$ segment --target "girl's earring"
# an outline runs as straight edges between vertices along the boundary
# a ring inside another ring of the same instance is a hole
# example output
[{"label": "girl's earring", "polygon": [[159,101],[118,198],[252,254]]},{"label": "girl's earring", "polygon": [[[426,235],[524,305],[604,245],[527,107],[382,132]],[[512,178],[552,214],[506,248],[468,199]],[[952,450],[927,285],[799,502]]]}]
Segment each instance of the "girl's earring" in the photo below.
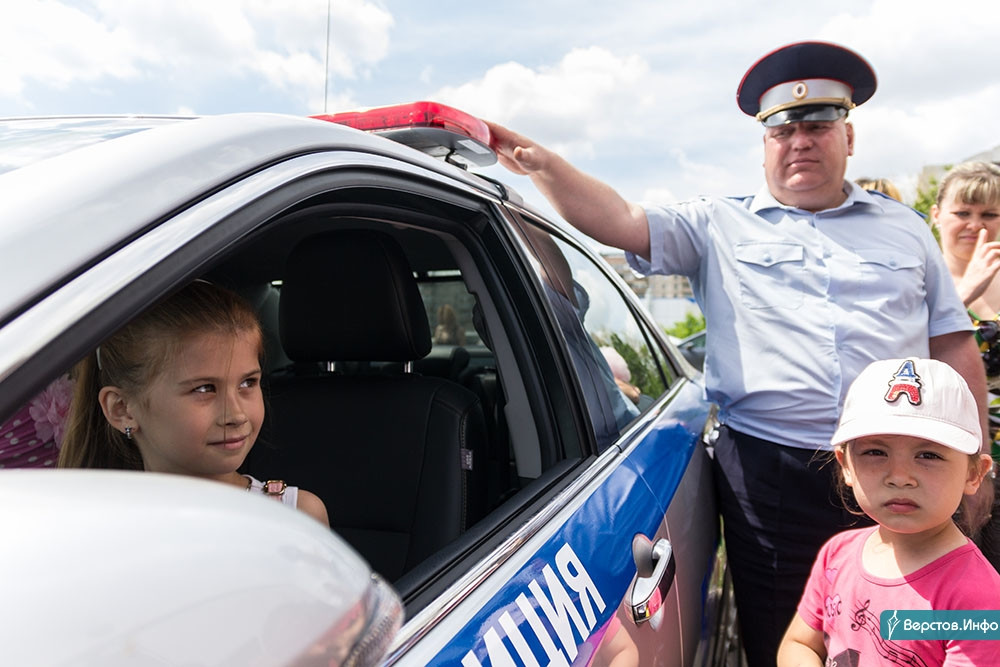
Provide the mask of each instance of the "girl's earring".
[{"label": "girl's earring", "polygon": [[127,440],[131,441],[133,438],[132,434],[134,429],[130,426],[126,426],[125,429],[125,436]]}]

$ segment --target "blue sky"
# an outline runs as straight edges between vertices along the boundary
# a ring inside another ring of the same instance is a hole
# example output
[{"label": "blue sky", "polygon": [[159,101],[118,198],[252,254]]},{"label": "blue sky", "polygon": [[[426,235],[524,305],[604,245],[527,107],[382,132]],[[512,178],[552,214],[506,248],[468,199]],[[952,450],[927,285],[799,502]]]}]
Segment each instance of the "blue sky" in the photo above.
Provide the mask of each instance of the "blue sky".
[{"label": "blue sky", "polygon": [[[842,0],[837,3],[727,0],[590,2],[551,0],[493,2],[333,0],[8,0],[0,27],[0,116],[108,113],[218,113],[264,111],[301,115],[425,99],[437,100],[502,123],[556,149],[585,170],[611,183],[630,199],[671,202],[702,194],[747,194],[762,184],[761,127],[735,105],[735,90],[748,65],[777,46],[804,39],[832,40],[858,50],[874,65],[880,84],[874,98],[852,114],[858,137],[847,175],[892,177],[909,193],[923,165],[955,162],[1000,144],[999,3],[994,0]],[[486,171],[513,183],[530,202],[546,208],[528,181],[494,167]],[[327,5],[332,19],[327,53]]]}]

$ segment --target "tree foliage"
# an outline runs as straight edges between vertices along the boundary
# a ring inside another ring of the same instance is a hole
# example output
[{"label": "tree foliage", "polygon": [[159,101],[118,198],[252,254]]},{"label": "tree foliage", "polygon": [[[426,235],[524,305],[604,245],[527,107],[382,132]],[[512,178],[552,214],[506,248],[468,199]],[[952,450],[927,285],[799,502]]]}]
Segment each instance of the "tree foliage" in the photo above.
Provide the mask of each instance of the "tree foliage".
[{"label": "tree foliage", "polygon": [[674,323],[675,324],[669,327],[664,326],[663,329],[665,333],[678,339],[682,339],[706,328],[706,321],[703,314],[694,315],[690,312],[686,314],[685,319]]},{"label": "tree foliage", "polygon": [[632,345],[618,334],[613,332],[592,335],[599,347],[609,346],[615,349],[625,361],[630,373],[631,378],[629,382],[640,389],[641,393],[651,396],[658,396],[662,394],[665,388],[657,363],[649,349],[645,344]]},{"label": "tree foliage", "polygon": [[[932,176],[925,187],[918,187],[917,191],[916,198],[913,204],[913,208],[923,214],[928,225],[930,225],[932,232],[940,244],[940,238],[938,230],[933,226],[933,222],[931,216],[931,207],[936,204],[940,183],[938,179]],[[945,165],[945,171],[951,169],[952,165]]]},{"label": "tree foliage", "polygon": [[930,216],[931,206],[935,204],[939,186],[939,182],[935,177],[930,177],[927,187],[918,187],[916,197],[912,207],[923,214],[928,221],[930,221]]}]

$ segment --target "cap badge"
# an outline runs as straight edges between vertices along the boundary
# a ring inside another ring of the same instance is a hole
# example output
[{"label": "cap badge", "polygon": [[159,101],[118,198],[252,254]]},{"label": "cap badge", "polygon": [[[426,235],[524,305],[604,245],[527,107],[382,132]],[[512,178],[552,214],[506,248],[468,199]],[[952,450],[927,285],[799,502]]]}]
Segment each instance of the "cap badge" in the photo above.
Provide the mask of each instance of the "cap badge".
[{"label": "cap badge", "polygon": [[889,383],[889,388],[884,397],[885,401],[890,403],[896,401],[900,395],[905,395],[911,405],[921,405],[921,378],[917,375],[913,360],[905,360],[893,376]]},{"label": "cap badge", "polygon": [[792,94],[795,100],[799,100],[803,99],[807,96],[809,91],[808,86],[805,82],[800,81],[794,85],[792,90]]}]

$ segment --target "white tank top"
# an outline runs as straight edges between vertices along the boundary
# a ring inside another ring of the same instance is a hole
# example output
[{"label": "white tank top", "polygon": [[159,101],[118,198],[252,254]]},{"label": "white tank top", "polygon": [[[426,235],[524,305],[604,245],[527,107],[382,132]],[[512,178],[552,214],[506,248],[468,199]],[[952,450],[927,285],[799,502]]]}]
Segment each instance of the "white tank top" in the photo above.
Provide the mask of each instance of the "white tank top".
[{"label": "white tank top", "polygon": [[242,475],[249,480],[248,492],[254,493],[263,494],[293,508],[297,507],[297,499],[298,487],[286,485],[283,480],[271,480],[263,482],[249,475]]}]

